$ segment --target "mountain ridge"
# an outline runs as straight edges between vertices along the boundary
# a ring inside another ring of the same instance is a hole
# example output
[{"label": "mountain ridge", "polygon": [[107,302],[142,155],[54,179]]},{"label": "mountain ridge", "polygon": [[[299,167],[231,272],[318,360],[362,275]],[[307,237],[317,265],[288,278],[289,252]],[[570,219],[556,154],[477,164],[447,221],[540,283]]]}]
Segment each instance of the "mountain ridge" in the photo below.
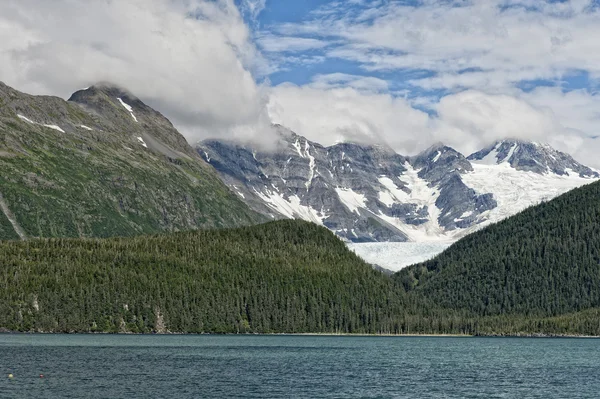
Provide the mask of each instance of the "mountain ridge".
[{"label": "mountain ridge", "polygon": [[[502,163],[512,148],[506,140],[466,157],[452,148],[438,143],[413,156],[404,156],[385,145],[366,145],[354,143],[339,143],[326,147],[305,138],[279,125],[278,129],[280,140],[275,150],[265,151],[247,144],[239,144],[234,141],[206,140],[197,144],[196,149],[217,171],[224,182],[255,210],[272,218],[299,218],[322,224],[344,239],[351,242],[404,241],[453,241],[485,225],[498,221],[527,207],[599,178],[597,172],[577,162],[570,156],[543,145],[520,142],[510,155],[509,170]],[[507,182],[518,185],[515,199],[506,198],[511,192]],[[496,162],[479,162],[496,149]],[[535,189],[526,187],[530,180],[539,180]],[[561,173],[550,173],[561,168]]]},{"label": "mountain ridge", "polygon": [[49,96],[32,96],[0,83],[0,192],[4,201],[0,218],[0,238],[7,239],[46,237],[103,237],[185,230],[203,227],[232,227],[264,221],[264,217],[252,211],[222,183],[213,170],[196,152],[164,116],[122,91],[114,92],[112,88],[90,88],[74,93],[71,101]]}]

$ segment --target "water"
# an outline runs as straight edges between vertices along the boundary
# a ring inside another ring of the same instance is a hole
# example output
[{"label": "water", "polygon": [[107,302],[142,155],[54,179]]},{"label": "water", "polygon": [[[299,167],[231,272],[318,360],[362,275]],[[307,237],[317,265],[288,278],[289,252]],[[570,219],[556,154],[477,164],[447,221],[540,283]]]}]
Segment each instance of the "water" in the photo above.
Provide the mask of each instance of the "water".
[{"label": "water", "polygon": [[[593,339],[526,339],[430,337],[224,336],[131,336],[97,335],[0,335],[0,398],[329,398],[600,398],[600,341]],[[15,376],[8,380],[9,372]]]}]

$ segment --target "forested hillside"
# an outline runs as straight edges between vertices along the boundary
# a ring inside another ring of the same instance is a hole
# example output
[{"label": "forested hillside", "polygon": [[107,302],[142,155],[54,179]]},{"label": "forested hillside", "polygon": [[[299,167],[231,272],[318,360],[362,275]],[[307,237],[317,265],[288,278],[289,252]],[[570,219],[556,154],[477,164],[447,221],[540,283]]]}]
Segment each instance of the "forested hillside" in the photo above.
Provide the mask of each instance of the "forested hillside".
[{"label": "forested hillside", "polygon": [[395,279],[414,295],[428,298],[442,307],[467,311],[480,316],[526,315],[530,317],[552,317],[600,306],[600,183],[594,183],[572,191],[551,201],[529,209],[500,223],[489,227],[458,242],[433,260],[407,268],[396,275]]},{"label": "forested hillside", "polygon": [[[406,301],[402,291],[396,289],[390,278],[374,270],[346,248],[344,244],[325,228],[299,221],[281,221],[259,226],[229,230],[211,230],[144,237],[104,239],[56,239],[0,243],[2,266],[0,270],[0,327],[11,330],[33,331],[186,332],[401,332],[409,330],[410,318],[405,317]],[[418,319],[413,328],[422,328],[424,321]]]},{"label": "forested hillside", "polygon": [[389,276],[373,268],[347,249],[346,245],[326,228],[299,220],[283,220],[262,225],[222,230],[204,230],[148,236],[100,239],[46,239],[0,242],[0,331],[83,332],[288,333],[337,333],[412,334],[435,333],[476,334],[477,318],[437,308],[428,301],[411,297]]}]

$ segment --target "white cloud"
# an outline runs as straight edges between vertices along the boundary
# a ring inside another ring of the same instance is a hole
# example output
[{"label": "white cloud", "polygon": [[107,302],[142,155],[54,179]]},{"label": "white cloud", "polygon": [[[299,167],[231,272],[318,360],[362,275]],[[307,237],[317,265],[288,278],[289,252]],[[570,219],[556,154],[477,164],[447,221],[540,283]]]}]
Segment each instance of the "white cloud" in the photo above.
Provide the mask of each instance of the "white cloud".
[{"label": "white cloud", "polygon": [[[498,140],[509,138],[546,142],[558,149],[572,154],[580,161],[590,166],[600,167],[600,159],[592,149],[600,149],[600,141],[590,138],[590,129],[595,129],[593,124],[595,104],[598,100],[593,96],[580,93],[576,96],[554,93],[554,97],[550,97],[541,92],[523,96],[495,94],[472,90],[446,96],[434,107],[438,114],[434,117],[414,108],[405,100],[383,92],[365,91],[349,87],[337,87],[317,82],[336,79],[325,76],[306,86],[286,84],[273,88],[269,104],[269,112],[274,122],[279,123],[310,139],[326,145],[341,141],[351,141],[371,143],[386,143],[400,153],[406,155],[416,154],[435,142],[442,142],[468,155]],[[580,116],[590,122],[576,123]]]},{"label": "white cloud", "polygon": [[286,84],[273,88],[269,104],[269,112],[274,122],[286,126],[310,139],[325,145],[329,145],[341,141],[351,141],[373,143],[387,143],[404,154],[417,152],[430,142],[431,136],[430,117],[425,113],[413,108],[403,99],[394,97],[388,94],[366,93],[349,87],[325,89],[307,86],[302,87]]},{"label": "white cloud", "polygon": [[565,130],[556,119],[550,110],[543,110],[535,107],[523,100],[507,95],[493,95],[471,90],[443,97],[437,107],[439,125],[436,134],[439,139],[468,153],[475,151],[497,140],[508,138],[517,138],[538,141],[544,141],[553,136],[561,133]]},{"label": "white cloud", "polygon": [[566,130],[562,135],[550,137],[548,141],[555,147],[571,154],[576,158],[589,165],[600,168],[600,139],[595,139],[600,136],[600,95],[591,93],[586,90],[577,90],[564,93],[560,88],[539,87],[528,93],[521,93],[522,98],[540,108],[550,111]]},{"label": "white cloud", "polygon": [[519,94],[523,99],[536,106],[541,108],[550,110],[563,125],[569,128],[577,130],[585,133],[589,136],[600,136],[600,94],[592,94],[587,90],[580,89],[568,92],[563,92],[560,88],[554,87],[538,87],[530,92]]},{"label": "white cloud", "polygon": [[260,70],[263,60],[251,41],[249,30],[232,0],[154,0],[98,1],[55,0],[51,2],[40,0],[3,0],[0,19],[0,79],[21,90],[37,94],[50,94],[68,97],[72,91],[100,81],[107,81],[125,87],[172,119],[191,142],[205,136],[256,135],[268,121],[265,110],[266,90],[256,84],[252,71]]},{"label": "white cloud", "polygon": [[242,0],[241,5],[243,11],[247,13],[252,19],[256,19],[264,9],[266,6],[266,0]]}]

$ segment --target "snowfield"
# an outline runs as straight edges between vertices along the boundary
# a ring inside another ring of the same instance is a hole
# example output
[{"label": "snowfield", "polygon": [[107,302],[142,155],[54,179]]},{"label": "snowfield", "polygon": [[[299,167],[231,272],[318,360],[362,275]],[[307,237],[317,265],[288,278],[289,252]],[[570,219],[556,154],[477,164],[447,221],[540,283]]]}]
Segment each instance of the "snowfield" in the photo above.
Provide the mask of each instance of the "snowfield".
[{"label": "snowfield", "polygon": [[354,252],[365,261],[371,264],[375,264],[383,268],[396,272],[410,265],[429,260],[442,252],[452,244],[451,242],[421,242],[423,243],[409,242],[402,243],[396,242],[380,242],[378,243],[347,243],[348,248]]},{"label": "snowfield", "polygon": [[[414,171],[409,169],[407,174],[399,177],[407,183],[412,192],[401,200],[427,206],[432,220],[420,226],[408,226],[396,219],[382,215],[377,215],[405,232],[412,242],[400,243],[395,242],[369,243],[347,243],[348,247],[367,262],[392,271],[398,271],[405,267],[431,259],[442,252],[457,240],[488,225],[498,222],[529,207],[551,199],[578,187],[595,182],[597,179],[583,178],[571,171],[567,170],[568,175],[562,176],[549,173],[541,175],[533,172],[518,171],[505,162],[498,164],[493,163],[492,159],[495,153],[488,159],[472,162],[473,171],[462,175],[463,182],[479,194],[492,193],[498,204],[496,208],[481,214],[479,223],[466,229],[459,229],[452,231],[443,231],[436,222],[440,212],[435,205],[436,191],[428,186],[426,182],[420,180]],[[388,181],[381,180],[389,191],[381,197],[391,200],[401,196],[399,190],[393,190]],[[462,217],[471,216],[467,211]]]},{"label": "snowfield", "polygon": [[[531,206],[547,201],[578,187],[595,182],[598,179],[583,178],[571,171],[567,170],[568,175],[564,176],[548,173],[542,175],[532,172],[519,171],[513,168],[506,162],[496,165],[490,165],[483,162],[471,161],[474,171],[463,175],[462,180],[469,187],[473,189],[479,194],[492,193],[494,198],[499,203],[497,207],[489,211],[482,213],[483,221],[476,228],[480,228],[507,218]],[[466,233],[474,231],[471,227]]]}]

